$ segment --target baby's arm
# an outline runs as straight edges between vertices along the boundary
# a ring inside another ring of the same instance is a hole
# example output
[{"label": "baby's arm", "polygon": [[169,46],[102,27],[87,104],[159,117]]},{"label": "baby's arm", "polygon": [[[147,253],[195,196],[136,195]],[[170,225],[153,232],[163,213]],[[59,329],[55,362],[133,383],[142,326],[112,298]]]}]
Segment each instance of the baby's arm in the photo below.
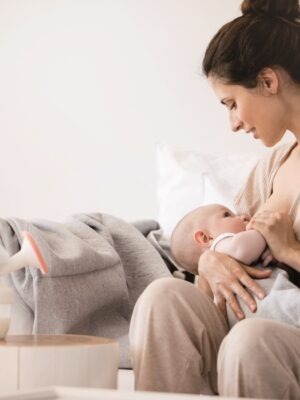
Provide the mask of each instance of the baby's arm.
[{"label": "baby's arm", "polygon": [[243,263],[249,265],[258,260],[262,254],[266,247],[266,242],[262,235],[257,231],[252,229],[250,230],[241,232],[236,234],[232,237],[225,238],[216,244],[215,250],[226,254],[232,257],[238,261]]}]

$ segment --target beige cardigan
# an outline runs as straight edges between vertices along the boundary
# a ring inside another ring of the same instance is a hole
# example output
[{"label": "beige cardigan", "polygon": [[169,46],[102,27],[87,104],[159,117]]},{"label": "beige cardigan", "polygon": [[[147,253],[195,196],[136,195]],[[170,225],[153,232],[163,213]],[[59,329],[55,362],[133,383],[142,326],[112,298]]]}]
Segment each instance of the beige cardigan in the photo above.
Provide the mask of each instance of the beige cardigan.
[{"label": "beige cardigan", "polygon": [[[259,280],[258,282],[267,295],[262,301],[256,298],[258,308],[256,313],[252,313],[241,301],[240,304],[247,318],[254,318],[256,317],[272,319],[290,324],[300,328],[300,289],[290,282],[286,272],[278,268],[275,268],[270,278]],[[245,185],[239,193],[235,201],[235,208],[238,213],[247,213],[253,216],[260,207],[268,199],[272,192],[273,181],[275,174],[297,143],[298,142],[292,142],[276,148],[259,161],[251,173]],[[300,187],[299,194],[296,198],[290,210],[290,214],[293,220],[296,237],[300,242]],[[229,306],[227,309],[229,322],[231,327],[237,322]]]},{"label": "beige cardigan", "polygon": [[[238,213],[247,213],[253,216],[257,212],[261,205],[265,203],[272,193],[273,181],[277,171],[282,164],[286,159],[298,142],[294,142],[282,145],[276,148],[259,161],[250,174],[246,183],[237,196],[234,203],[235,208]],[[294,231],[299,242],[300,240],[300,187],[299,189],[299,193],[294,202],[289,212],[294,222]]]}]

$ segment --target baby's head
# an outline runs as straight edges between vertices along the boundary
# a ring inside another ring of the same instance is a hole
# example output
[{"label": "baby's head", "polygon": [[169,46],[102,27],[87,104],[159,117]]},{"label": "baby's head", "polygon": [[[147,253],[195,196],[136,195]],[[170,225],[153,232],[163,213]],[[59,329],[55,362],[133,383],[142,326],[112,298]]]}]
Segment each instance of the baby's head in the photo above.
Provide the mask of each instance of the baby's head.
[{"label": "baby's head", "polygon": [[206,250],[210,249],[213,240],[221,234],[226,232],[237,233],[245,230],[246,225],[249,221],[249,216],[245,215],[237,215],[227,208],[218,204],[211,204],[213,205],[201,206],[191,211],[180,220],[173,231],[171,238],[171,251],[176,261],[188,271],[197,274],[198,272],[198,264],[199,258]]}]

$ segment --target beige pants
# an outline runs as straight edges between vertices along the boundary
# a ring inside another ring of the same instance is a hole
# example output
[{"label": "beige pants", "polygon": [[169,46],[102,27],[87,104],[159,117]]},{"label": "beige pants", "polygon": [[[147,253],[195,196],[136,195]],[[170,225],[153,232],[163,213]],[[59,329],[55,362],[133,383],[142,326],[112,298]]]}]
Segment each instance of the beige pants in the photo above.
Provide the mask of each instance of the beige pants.
[{"label": "beige pants", "polygon": [[130,340],[135,376],[136,390],[145,390],[188,393],[215,394],[219,393],[224,396],[235,396],[259,398],[288,399],[300,399],[300,329],[270,320],[252,318],[238,323],[229,331],[226,322],[209,297],[190,283],[175,278],[164,278],[153,282],[140,297],[135,307],[130,328]]}]

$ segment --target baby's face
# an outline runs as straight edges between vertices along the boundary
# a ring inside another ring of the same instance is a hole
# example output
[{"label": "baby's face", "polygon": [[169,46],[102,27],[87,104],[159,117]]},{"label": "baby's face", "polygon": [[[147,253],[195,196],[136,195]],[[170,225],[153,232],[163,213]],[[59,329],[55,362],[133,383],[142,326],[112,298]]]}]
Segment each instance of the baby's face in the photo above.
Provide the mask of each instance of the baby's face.
[{"label": "baby's face", "polygon": [[219,235],[226,232],[237,233],[245,230],[246,227],[251,217],[245,214],[241,215],[237,215],[227,208],[223,206],[219,205],[214,205],[212,210],[208,213],[207,222],[207,228],[211,237],[215,238]]}]

